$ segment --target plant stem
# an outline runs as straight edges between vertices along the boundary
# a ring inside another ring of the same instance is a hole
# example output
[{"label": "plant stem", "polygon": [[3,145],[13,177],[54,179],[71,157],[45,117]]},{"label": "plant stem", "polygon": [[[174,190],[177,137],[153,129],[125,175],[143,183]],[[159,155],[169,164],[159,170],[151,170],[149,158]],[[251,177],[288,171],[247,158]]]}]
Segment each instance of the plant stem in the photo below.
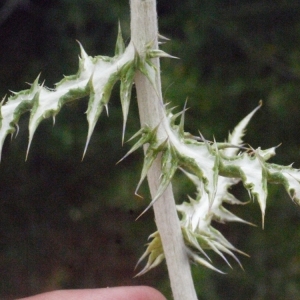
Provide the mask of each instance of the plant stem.
[{"label": "plant stem", "polygon": [[[197,299],[191,274],[190,266],[186,251],[182,235],[171,184],[170,184],[164,193],[153,205],[154,209],[156,223],[162,242],[170,279],[174,300],[195,300]],[[135,78],[141,126],[147,125],[153,128],[160,124],[157,135],[158,140],[164,140],[168,137],[164,129],[165,111],[162,102],[159,59],[154,59],[153,62],[157,69],[156,84],[158,88],[158,94],[155,90],[147,78],[138,71]],[[142,59],[145,54],[145,45],[153,41],[153,47],[157,49],[158,45],[157,39],[158,33],[156,6],[156,0],[131,0],[131,39],[139,55]],[[148,182],[152,198],[156,195],[159,183],[161,172],[161,159],[159,156],[154,162],[147,175]]]}]

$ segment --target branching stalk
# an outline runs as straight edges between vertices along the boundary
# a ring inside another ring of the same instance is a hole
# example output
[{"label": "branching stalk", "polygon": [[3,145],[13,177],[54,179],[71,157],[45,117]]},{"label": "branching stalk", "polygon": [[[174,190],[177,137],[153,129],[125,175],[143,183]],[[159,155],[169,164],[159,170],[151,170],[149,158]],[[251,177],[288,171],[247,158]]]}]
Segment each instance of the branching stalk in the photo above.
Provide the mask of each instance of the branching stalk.
[{"label": "branching stalk", "polygon": [[[153,205],[157,227],[161,238],[166,259],[174,300],[195,300],[197,299],[191,274],[189,262],[185,246],[182,235],[171,184],[170,184],[164,193]],[[147,125],[154,129],[160,123],[157,134],[157,138],[163,140],[167,138],[167,134],[164,128],[164,122],[166,117],[162,102],[159,59],[152,59],[157,69],[156,90],[145,76],[138,71],[135,77],[135,82],[137,93],[138,102],[141,126]],[[158,49],[158,32],[156,6],[156,0],[131,0],[131,31],[132,41],[141,60],[143,58],[146,44],[153,43],[153,48]],[[160,155],[154,162],[147,175],[148,182],[152,198],[157,194],[161,172],[161,160]]]}]

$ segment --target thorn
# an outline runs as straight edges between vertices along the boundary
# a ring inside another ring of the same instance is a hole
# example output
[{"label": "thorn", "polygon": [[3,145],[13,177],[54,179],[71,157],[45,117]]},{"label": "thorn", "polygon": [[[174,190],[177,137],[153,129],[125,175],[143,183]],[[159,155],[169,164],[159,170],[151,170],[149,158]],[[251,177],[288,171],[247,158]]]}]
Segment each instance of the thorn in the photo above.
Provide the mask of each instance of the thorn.
[{"label": "thorn", "polygon": [[[134,220],[136,221],[147,211],[145,210]],[[147,209],[148,211],[148,208]]]},{"label": "thorn", "polygon": [[136,221],[143,215],[148,211],[153,204],[152,202],[153,202],[153,201],[145,208],[147,209],[142,210],[144,211],[134,220]]},{"label": "thorn", "polygon": [[144,210],[135,220],[136,221],[150,209],[157,200],[160,200],[158,199],[162,196],[160,195],[156,195],[154,199],[152,199],[150,203]]},{"label": "thorn", "polygon": [[16,138],[19,132],[19,125],[17,123],[15,124],[17,131],[16,129],[16,134],[15,136]]},{"label": "thorn", "polygon": [[77,40],[75,41],[79,44],[81,53],[80,57],[81,56],[80,58],[83,59],[87,57],[88,57],[88,55],[85,51],[81,43]]},{"label": "thorn", "polygon": [[170,39],[158,33],[158,38],[162,40],[169,41]]},{"label": "thorn", "polygon": [[131,154],[131,152],[127,152],[120,160],[116,162],[116,165],[123,161],[125,158]]},{"label": "thorn", "polygon": [[90,127],[89,130],[86,143],[85,146],[82,158],[81,162],[82,160],[83,162],[86,153],[87,151],[87,150],[91,137],[94,127],[91,131]]},{"label": "thorn", "polygon": [[136,192],[135,191],[135,195],[140,198],[143,199],[144,199],[144,197],[140,195]]},{"label": "thorn", "polygon": [[1,108],[4,103],[6,98],[6,94],[2,99],[0,103],[0,106]]},{"label": "thorn", "polygon": [[85,146],[81,161],[83,161],[86,153],[89,142],[90,139],[88,139]]},{"label": "thorn", "polygon": [[27,161],[28,157],[31,144],[32,139],[30,139],[28,145],[26,153],[25,161]]},{"label": "thorn", "polygon": [[116,166],[117,165],[126,158],[124,157],[123,157],[118,161],[116,162]]},{"label": "thorn", "polygon": [[103,105],[105,106],[106,111],[108,118],[109,116],[108,105],[107,104]]},{"label": "thorn", "polygon": [[122,146],[123,148],[125,136],[126,124],[127,123],[123,122],[122,135]]}]

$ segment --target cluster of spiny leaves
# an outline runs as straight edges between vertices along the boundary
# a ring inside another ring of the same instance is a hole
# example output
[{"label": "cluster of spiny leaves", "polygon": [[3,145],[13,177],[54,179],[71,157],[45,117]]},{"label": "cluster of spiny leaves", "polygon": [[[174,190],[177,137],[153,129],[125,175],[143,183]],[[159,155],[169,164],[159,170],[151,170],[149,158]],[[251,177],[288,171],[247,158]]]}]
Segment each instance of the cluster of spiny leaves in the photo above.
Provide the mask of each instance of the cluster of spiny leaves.
[{"label": "cluster of spiny leaves", "polygon": [[[154,129],[147,126],[141,128],[132,138],[140,137],[126,156],[146,144],[148,145],[144,160],[140,181],[137,190],[145,178],[149,169],[158,154],[162,154],[162,159],[160,183],[157,194],[151,201],[147,209],[159,198],[170,183],[176,171],[181,170],[195,184],[197,192],[195,199],[189,198],[189,202],[185,202],[177,206],[180,217],[183,237],[186,244],[186,250],[191,260],[218,271],[211,263],[205,250],[212,250],[218,254],[229,264],[224,254],[231,256],[240,264],[234,252],[244,253],[235,248],[220,232],[213,228],[211,224],[213,220],[220,222],[230,222],[234,221],[248,223],[231,213],[223,207],[223,203],[236,204],[243,204],[227,191],[233,185],[241,181],[249,193],[250,197],[257,200],[261,209],[263,221],[265,212],[267,195],[267,182],[283,184],[293,201],[300,202],[300,172],[290,166],[281,166],[265,162],[275,154],[275,147],[265,150],[244,147],[241,140],[246,126],[258,107],[241,121],[230,136],[227,142],[221,143],[207,141],[202,136],[196,137],[184,131],[184,122],[185,110],[174,115],[171,110],[164,106],[165,112],[164,117]],[[123,140],[130,101],[135,72],[139,70],[146,76],[155,89],[155,82],[156,70],[150,59],[156,57],[170,57],[164,51],[152,49],[151,43],[145,45],[145,56],[140,58],[132,42],[125,48],[121,33],[119,29],[114,57],[100,56],[92,57],[88,56],[80,44],[81,54],[77,75],[67,76],[57,84],[54,89],[50,89],[39,83],[37,78],[29,89],[16,93],[9,97],[7,101],[3,98],[0,114],[0,154],[7,134],[13,134],[18,128],[18,121],[23,113],[30,111],[28,153],[35,130],[43,119],[56,116],[64,104],[89,95],[87,119],[89,126],[87,140],[84,152],[85,153],[96,123],[103,109],[107,109],[111,91],[115,83],[120,80],[120,95],[123,113]],[[152,239],[140,261],[149,255],[147,264],[139,276],[157,265],[164,259],[164,255],[159,233],[155,232],[150,236]],[[163,126],[166,133],[167,138],[161,141],[157,135],[158,126]],[[175,123],[180,116],[179,124]]]},{"label": "cluster of spiny leaves", "polygon": [[81,56],[79,60],[79,68],[77,74],[69,76],[65,76],[60,82],[56,84],[54,89],[49,89],[43,84],[39,84],[39,76],[34,82],[29,89],[18,92],[14,92],[5,103],[5,97],[2,101],[0,116],[0,159],[3,144],[7,135],[12,134],[18,129],[18,122],[21,115],[30,110],[29,131],[29,139],[27,155],[35,132],[38,126],[42,120],[52,116],[55,123],[55,117],[59,112],[62,106],[67,103],[89,95],[88,107],[86,113],[89,126],[87,140],[84,152],[85,153],[95,126],[100,115],[104,108],[108,111],[108,104],[112,89],[116,82],[120,79],[120,96],[123,114],[123,140],[130,103],[132,86],[136,70],[141,71],[154,85],[155,79],[155,68],[151,62],[151,58],[160,57],[169,57],[166,53],[160,50],[155,50],[151,49],[151,43],[145,46],[147,53],[144,58],[139,57],[132,42],[125,49],[125,46],[119,25],[119,31],[115,49],[115,57],[100,56],[92,57],[88,56],[80,43]]},{"label": "cluster of spiny leaves", "polygon": [[[210,259],[205,250],[212,250],[222,257],[227,264],[231,266],[224,254],[231,256],[242,266],[234,252],[247,255],[233,246],[221,233],[212,226],[211,222],[215,221],[223,223],[230,222],[240,222],[253,225],[228,211],[222,204],[240,205],[246,203],[240,201],[228,191],[229,188],[241,181],[249,193],[250,198],[258,201],[261,210],[263,227],[267,196],[267,182],[283,184],[291,198],[299,204],[300,200],[300,171],[289,166],[282,166],[265,162],[275,155],[276,146],[265,150],[260,148],[254,149],[249,146],[245,147],[242,143],[242,138],[247,124],[261,104],[243,119],[229,136],[228,141],[223,143],[205,141],[204,136],[196,137],[184,131],[184,117],[185,109],[181,112],[174,115],[167,109],[165,127],[169,138],[159,143],[155,138],[156,129],[144,128],[139,131],[140,139],[129,152],[134,150],[143,143],[148,142],[149,146],[144,161],[144,166],[141,178],[143,180],[152,162],[160,151],[162,154],[162,168],[161,181],[157,194],[150,204],[157,200],[171,181],[176,170],[180,169],[195,185],[197,191],[195,199],[189,197],[189,201],[176,206],[181,218],[181,225],[183,237],[186,245],[186,250],[191,260],[219,272],[223,273],[213,266]],[[143,274],[159,264],[164,258],[163,250],[159,234],[156,232],[148,237],[152,239],[139,262],[148,256],[148,263],[138,275]],[[181,114],[181,120],[177,126],[175,121]]]}]

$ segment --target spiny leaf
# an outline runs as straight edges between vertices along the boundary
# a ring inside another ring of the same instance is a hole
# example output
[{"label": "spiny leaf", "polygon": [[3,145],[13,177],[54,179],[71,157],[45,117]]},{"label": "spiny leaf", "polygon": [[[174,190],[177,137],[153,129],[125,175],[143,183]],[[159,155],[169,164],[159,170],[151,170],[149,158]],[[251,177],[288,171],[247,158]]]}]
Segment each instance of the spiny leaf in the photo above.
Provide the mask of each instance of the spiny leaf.
[{"label": "spiny leaf", "polygon": [[33,101],[36,94],[41,88],[38,83],[39,75],[30,88],[31,89],[21,91],[18,93],[13,93],[13,95],[9,97],[7,102],[1,106],[1,117],[0,140],[0,159],[1,157],[2,149],[5,139],[8,134],[12,134],[14,132],[19,120],[20,116],[26,112],[26,111],[30,110],[33,105]]},{"label": "spiny leaf", "polygon": [[[200,139],[203,142],[197,142],[191,135],[184,132],[184,113],[186,110],[185,106],[183,111],[174,115],[169,110],[167,114],[169,122],[166,128],[168,136],[168,145],[171,145],[174,152],[170,157],[170,162],[173,156],[173,163],[174,169],[162,171],[162,176],[172,176],[179,165],[184,167],[180,169],[193,181],[197,188],[197,196],[196,200],[189,197],[189,203],[185,202],[177,206],[177,210],[181,215],[181,221],[182,231],[185,242],[189,247],[190,252],[197,262],[215,270],[220,271],[209,264],[210,259],[203,249],[208,249],[212,250],[222,257],[227,264],[231,266],[224,254],[231,256],[242,267],[240,262],[233,251],[246,255],[245,253],[237,249],[218,231],[213,228],[211,224],[212,220],[224,223],[227,222],[240,222],[251,225],[254,225],[236,216],[223,207],[222,202],[233,204],[245,204],[234,197],[228,190],[233,185],[237,183],[244,177],[244,183],[258,199],[263,210],[263,202],[259,198],[264,198],[256,186],[262,179],[263,175],[265,179],[267,174],[262,171],[265,167],[264,161],[276,153],[274,148],[262,151],[261,149],[253,150],[251,155],[246,153],[242,156],[234,156],[237,151],[240,150],[241,138],[244,132],[244,128],[257,109],[250,114],[239,124],[230,137],[229,143],[224,143],[208,142],[200,133]],[[219,176],[219,167],[227,163],[230,165],[230,174],[232,174],[232,168],[237,178],[230,178]],[[247,166],[253,167],[252,160],[256,163],[255,167],[263,173],[259,178],[258,182],[253,185],[250,171]],[[178,127],[175,123],[175,119],[181,115],[181,119]],[[201,253],[208,261],[198,255],[197,251]],[[238,142],[237,146],[231,144],[233,142]],[[233,148],[233,151],[228,151],[228,148]],[[188,173],[185,169],[189,170],[193,173]],[[167,149],[162,153],[167,153]],[[261,190],[264,191],[266,187]]]},{"label": "spiny leaf", "polygon": [[140,276],[144,274],[161,263],[164,259],[164,254],[162,245],[159,233],[158,234],[158,231],[155,232],[148,237],[153,239],[152,240],[148,245],[147,249],[146,250],[142,256],[138,261],[136,267],[140,264],[140,262],[144,259],[149,255],[147,263],[145,267],[136,275],[134,276],[136,277]]},{"label": "spiny leaf", "polygon": [[14,132],[18,121],[21,115],[30,109],[29,130],[29,140],[26,157],[30,148],[35,131],[42,120],[49,117],[55,117],[65,103],[90,95],[87,112],[87,118],[89,126],[86,145],[83,156],[85,155],[89,142],[97,121],[104,107],[108,109],[108,103],[112,89],[117,80],[121,80],[121,93],[124,121],[124,131],[127,118],[131,91],[135,68],[136,56],[134,47],[131,42],[125,50],[125,48],[121,33],[120,24],[116,46],[116,53],[114,57],[101,56],[97,56],[93,58],[87,55],[80,43],[81,56],[79,59],[79,69],[75,75],[65,76],[60,82],[56,84],[54,89],[45,88],[44,84],[39,85],[37,78],[29,90],[26,90],[16,93],[9,97],[7,102],[1,107],[0,150],[0,158],[3,144],[7,135]]},{"label": "spiny leaf", "polygon": [[[103,107],[107,107],[108,102],[111,94],[112,89],[114,85],[120,78],[121,74],[126,77],[132,81],[133,79],[132,74],[127,76],[126,73],[128,72],[132,73],[132,70],[131,66],[133,66],[135,59],[135,51],[133,45],[129,44],[125,51],[122,55],[111,58],[101,57],[97,57],[97,63],[93,74],[90,81],[91,89],[91,94],[88,106],[87,116],[89,127],[86,145],[84,152],[85,153],[91,137],[93,131],[97,121],[103,109]],[[131,89],[132,83],[128,85],[127,90],[127,94],[130,87]],[[127,113],[126,116],[127,119]]]}]

